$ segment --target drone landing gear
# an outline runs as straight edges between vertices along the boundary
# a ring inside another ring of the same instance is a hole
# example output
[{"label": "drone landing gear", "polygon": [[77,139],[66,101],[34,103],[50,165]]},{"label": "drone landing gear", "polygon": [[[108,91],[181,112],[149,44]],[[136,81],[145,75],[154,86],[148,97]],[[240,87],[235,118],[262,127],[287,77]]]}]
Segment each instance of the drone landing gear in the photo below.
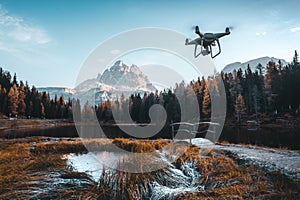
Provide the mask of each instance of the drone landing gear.
[{"label": "drone landing gear", "polygon": [[199,55],[203,54],[201,55],[205,56],[209,54],[211,54],[211,58],[215,58],[217,56],[221,53],[221,49],[220,45],[219,40],[216,40],[218,45],[219,51],[217,54],[213,55],[212,46],[210,45],[205,48],[204,46],[203,48],[203,40],[202,40],[200,45],[201,47],[201,49],[199,53],[197,53],[197,46],[199,45],[195,44],[194,56],[196,59]]}]

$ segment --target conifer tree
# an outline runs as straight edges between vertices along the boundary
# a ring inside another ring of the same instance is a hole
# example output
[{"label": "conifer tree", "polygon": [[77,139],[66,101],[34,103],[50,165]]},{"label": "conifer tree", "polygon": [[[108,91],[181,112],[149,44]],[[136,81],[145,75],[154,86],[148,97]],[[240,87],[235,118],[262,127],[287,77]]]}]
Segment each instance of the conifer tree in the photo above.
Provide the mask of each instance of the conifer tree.
[{"label": "conifer tree", "polygon": [[4,114],[8,113],[6,112],[7,106],[7,96],[6,92],[7,94],[6,88],[3,88],[1,84],[0,85],[0,113]]},{"label": "conifer tree", "polygon": [[278,108],[276,105],[276,98],[278,95],[278,85],[279,77],[278,70],[275,63],[271,61],[268,64],[266,74],[264,78],[265,91],[265,95],[266,95],[268,111],[270,114],[276,111]]},{"label": "conifer tree", "polygon": [[244,115],[245,117],[246,113],[246,108],[243,96],[240,94],[238,94],[236,101],[235,108],[235,112],[237,120],[237,122],[239,122],[240,123]]},{"label": "conifer tree", "polygon": [[17,115],[19,113],[17,112],[18,106],[18,90],[16,84],[14,84],[10,89],[8,93],[7,110],[8,117],[9,116],[13,116],[13,117]]},{"label": "conifer tree", "polygon": [[20,82],[19,90],[18,101],[18,114],[24,116],[26,112],[26,105],[25,101],[26,99],[25,86],[23,82],[21,80]]},{"label": "conifer tree", "polygon": [[209,90],[210,87],[209,86],[210,82],[208,80],[205,85],[203,98],[202,109],[202,113],[203,113],[205,117],[209,117],[209,116],[211,112],[211,102]]}]

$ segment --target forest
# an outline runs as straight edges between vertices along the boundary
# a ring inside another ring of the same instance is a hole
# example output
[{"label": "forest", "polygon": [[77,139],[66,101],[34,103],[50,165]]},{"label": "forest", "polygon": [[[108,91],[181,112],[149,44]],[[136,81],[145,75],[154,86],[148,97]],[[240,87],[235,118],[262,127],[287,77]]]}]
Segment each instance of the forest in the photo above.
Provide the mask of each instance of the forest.
[{"label": "forest", "polygon": [[195,120],[206,120],[210,118],[211,108],[211,95],[218,96],[219,86],[223,83],[225,87],[227,106],[226,120],[235,123],[241,123],[251,119],[262,120],[266,122],[276,122],[277,119],[282,119],[299,118],[300,114],[300,95],[298,87],[300,84],[300,65],[297,52],[296,50],[292,62],[286,66],[270,61],[267,66],[257,65],[255,71],[251,70],[250,65],[244,72],[240,69],[231,73],[219,73],[209,77],[203,77],[189,83],[182,82],[176,85],[173,90],[170,89],[154,93],[132,94],[128,99],[122,94],[119,99],[112,101],[107,101],[94,106],[86,102],[83,104],[77,99],[69,99],[65,100],[63,96],[52,99],[46,92],[38,91],[33,85],[30,89],[27,82],[18,81],[15,73],[12,77],[11,73],[0,68],[0,114],[2,118],[8,117],[29,118],[66,119],[72,120],[74,110],[81,114],[80,120],[89,120],[95,113],[99,121],[110,122],[114,122],[112,111],[114,109],[121,116],[129,107],[129,112],[133,121],[140,123],[146,123],[150,122],[148,111],[152,105],[159,104],[163,106],[167,113],[167,120],[179,121],[182,113],[176,94],[180,94],[184,96],[184,101],[187,105],[194,94],[196,95],[198,103],[201,119],[192,119]]}]

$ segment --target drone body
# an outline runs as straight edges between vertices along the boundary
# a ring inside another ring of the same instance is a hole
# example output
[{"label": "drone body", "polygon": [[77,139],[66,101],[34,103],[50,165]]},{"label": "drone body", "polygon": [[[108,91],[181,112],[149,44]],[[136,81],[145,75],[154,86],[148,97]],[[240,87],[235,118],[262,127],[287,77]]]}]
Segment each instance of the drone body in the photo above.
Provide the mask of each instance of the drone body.
[{"label": "drone body", "polygon": [[[195,45],[194,55],[196,59],[201,54],[204,56],[210,54],[213,59],[221,53],[221,48],[219,40],[222,37],[230,34],[230,31],[228,27],[224,30],[226,31],[222,33],[206,33],[204,34],[200,33],[199,28],[200,27],[196,26],[195,31],[196,34],[200,36],[199,37],[195,39],[190,41],[187,39],[186,38],[185,45]],[[217,54],[213,55],[212,46],[215,46],[216,44],[217,42],[218,48],[219,50]],[[201,50],[198,54],[197,52],[197,48],[199,44],[201,46]]]}]

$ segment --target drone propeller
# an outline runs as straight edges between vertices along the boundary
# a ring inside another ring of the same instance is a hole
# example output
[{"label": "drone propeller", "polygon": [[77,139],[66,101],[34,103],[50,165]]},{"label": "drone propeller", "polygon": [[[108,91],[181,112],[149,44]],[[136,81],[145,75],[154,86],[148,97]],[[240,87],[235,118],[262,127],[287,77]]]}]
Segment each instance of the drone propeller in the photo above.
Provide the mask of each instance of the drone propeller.
[{"label": "drone propeller", "polygon": [[232,26],[228,26],[230,27],[226,27],[225,32],[227,33],[231,33],[229,32],[235,28]]},{"label": "drone propeller", "polygon": [[229,26],[227,27],[230,31],[235,29],[235,27],[233,26]]},{"label": "drone propeller", "polygon": [[197,26],[198,25],[194,25],[189,28],[194,31],[195,31],[195,30]]}]

